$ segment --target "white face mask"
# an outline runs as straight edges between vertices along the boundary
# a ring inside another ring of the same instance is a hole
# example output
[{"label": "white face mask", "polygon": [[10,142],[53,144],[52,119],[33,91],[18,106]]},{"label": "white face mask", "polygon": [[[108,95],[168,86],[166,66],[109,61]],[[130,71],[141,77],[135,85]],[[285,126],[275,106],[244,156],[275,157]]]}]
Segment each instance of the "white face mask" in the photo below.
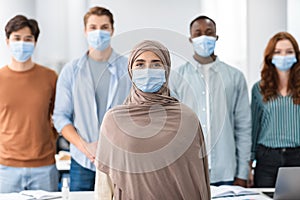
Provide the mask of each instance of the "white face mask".
[{"label": "white face mask", "polygon": [[192,39],[192,43],[194,48],[194,51],[200,56],[205,57],[209,57],[213,53],[215,48],[216,38],[211,36],[202,35],[202,36],[197,37]]},{"label": "white face mask", "polygon": [[160,90],[160,89],[165,82],[166,82],[165,71],[164,69],[155,69],[148,68],[144,69],[138,69],[132,70],[133,76],[132,75],[132,80],[135,84],[137,88],[144,92],[150,93],[154,93]]},{"label": "white face mask", "polygon": [[111,40],[110,32],[102,30],[95,30],[87,33],[87,39],[89,46],[90,46],[99,51],[102,51],[106,49],[110,44],[110,38]]},{"label": "white face mask", "polygon": [[18,61],[19,62],[24,62],[28,60],[32,55],[35,47],[33,42],[28,42],[19,41],[15,42],[10,42],[9,45],[11,55],[15,58],[14,59]]},{"label": "white face mask", "polygon": [[272,64],[274,64],[276,68],[280,70],[281,71],[287,71],[292,68],[292,67],[297,61],[296,57],[294,56],[296,55],[291,55],[289,56],[273,56],[272,60]]}]

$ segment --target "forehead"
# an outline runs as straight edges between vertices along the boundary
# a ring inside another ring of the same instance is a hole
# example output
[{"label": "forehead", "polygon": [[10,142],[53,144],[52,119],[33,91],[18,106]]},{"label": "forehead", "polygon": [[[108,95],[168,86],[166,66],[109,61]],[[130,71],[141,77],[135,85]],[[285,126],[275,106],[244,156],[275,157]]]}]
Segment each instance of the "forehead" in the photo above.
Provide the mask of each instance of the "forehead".
[{"label": "forehead", "polygon": [[290,40],[286,39],[281,39],[283,40],[279,40],[276,44],[275,48],[278,49],[289,48],[293,48],[293,46]]},{"label": "forehead", "polygon": [[198,30],[204,30],[211,29],[215,31],[215,26],[213,22],[208,19],[198,19],[200,20],[196,20],[192,25],[191,30],[192,32]]},{"label": "forehead", "polygon": [[157,60],[161,60],[156,54],[151,51],[146,51],[144,52],[138,56],[135,60],[135,61],[140,60],[141,60],[141,59],[146,61]]},{"label": "forehead", "polygon": [[88,18],[87,23],[87,25],[95,24],[96,25],[110,24],[110,20],[108,16],[104,15],[99,16],[97,15],[92,15]]},{"label": "forehead", "polygon": [[11,33],[11,35],[17,35],[28,36],[32,36],[32,33],[29,27],[25,27],[23,28],[18,30]]}]

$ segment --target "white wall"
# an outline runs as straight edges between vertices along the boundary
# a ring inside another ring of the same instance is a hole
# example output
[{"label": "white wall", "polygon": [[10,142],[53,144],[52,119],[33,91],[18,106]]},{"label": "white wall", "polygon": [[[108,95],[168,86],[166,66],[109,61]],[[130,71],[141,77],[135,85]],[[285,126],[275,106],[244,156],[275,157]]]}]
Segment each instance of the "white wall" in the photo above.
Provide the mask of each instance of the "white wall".
[{"label": "white wall", "polygon": [[83,16],[86,12],[88,7],[86,1],[79,1],[75,2],[74,0],[24,0],[0,0],[0,11],[1,15],[0,22],[1,31],[0,40],[0,67],[10,62],[9,57],[9,53],[5,43],[5,36],[4,27],[9,20],[17,14],[22,14],[27,17],[36,19],[38,22],[40,30],[40,34],[33,58],[35,62],[45,65],[59,72],[63,65],[70,60],[81,56],[86,49],[87,45],[84,36]]},{"label": "white wall", "polygon": [[[68,47],[68,35],[65,33],[69,33],[69,30],[67,20],[66,21],[68,11],[66,10],[67,6],[66,1],[54,0],[49,1],[36,1],[36,14],[40,29],[40,37],[36,49],[35,53],[36,61],[51,68],[59,70],[60,66],[57,66],[61,63],[67,61],[69,48]],[[49,10],[52,12],[46,12]]]},{"label": "white wall", "polygon": [[288,9],[287,16],[287,30],[295,37],[298,42],[299,46],[300,44],[300,24],[299,26],[300,14],[299,10],[300,8],[300,1],[298,0],[288,0],[287,3],[287,11]]},{"label": "white wall", "polygon": [[188,40],[189,34],[189,24],[194,18],[200,14],[200,9],[201,5],[199,0],[189,0],[189,2],[183,1],[163,0],[165,1],[157,0],[123,0],[118,2],[109,0],[89,0],[89,7],[97,5],[106,7],[114,14],[115,24],[115,32],[112,44],[115,50],[122,54],[127,55],[134,45],[146,39],[158,40],[169,48],[171,54],[173,66],[181,64],[190,58],[192,53],[193,53],[192,48]]},{"label": "white wall", "polygon": [[192,47],[188,40],[189,34],[189,23],[196,17],[204,14],[215,20],[217,25],[217,34],[220,36],[216,46],[216,54],[224,61],[246,72],[246,51],[241,49],[246,49],[246,2],[233,0],[215,0],[203,1],[195,0],[183,1],[163,0],[165,1],[155,0],[151,1],[151,3],[147,0],[124,0],[117,2],[109,0],[89,0],[89,7],[97,5],[108,7],[114,13],[116,24],[115,26],[116,30],[115,39],[114,48],[122,53],[127,52],[131,49],[134,44],[144,39],[156,39],[162,42],[171,50],[173,66],[181,64],[186,60],[190,60],[193,53]]},{"label": "white wall", "polygon": [[10,62],[10,58],[8,50],[6,43],[5,27],[8,21],[13,17],[18,14],[26,15],[30,18],[35,18],[35,0],[0,0],[0,16],[1,14],[0,21],[0,67],[1,67]]},{"label": "white wall", "polygon": [[199,14],[201,0],[178,1],[170,0],[126,0],[115,1],[109,0],[89,0],[89,6],[91,7],[95,5],[107,7],[113,13],[115,18],[115,22],[116,34],[122,33],[136,29],[145,28],[161,28],[168,29],[188,36],[189,30],[189,23],[195,16]]},{"label": "white wall", "polygon": [[247,3],[247,71],[249,89],[251,89],[254,83],[260,79],[261,65],[263,61],[263,56],[264,50],[270,38],[276,33],[280,31],[287,31],[287,11],[286,0],[248,0]]},{"label": "white wall", "polygon": [[36,18],[39,23],[41,32],[34,58],[36,62],[46,65],[59,71],[60,67],[66,62],[80,56],[87,49],[86,40],[83,33],[83,16],[90,7],[97,5],[109,8],[115,16],[115,34],[112,43],[114,48],[121,53],[127,54],[134,44],[144,39],[157,39],[166,45],[172,53],[174,65],[180,64],[184,60],[190,59],[192,48],[188,41],[189,33],[189,22],[201,13],[207,15],[215,20],[217,24],[217,33],[219,37],[216,47],[216,54],[224,61],[238,68],[244,72],[250,88],[260,77],[260,72],[264,48],[272,35],[277,32],[288,30],[300,41],[300,25],[298,27],[300,0],[249,0],[245,1],[235,0],[191,0],[187,1],[159,0],[122,0],[118,1],[104,0],[22,0],[0,0],[0,11],[1,15],[0,22],[0,66],[9,63],[9,56],[5,41],[4,27],[9,19],[17,14],[23,14],[29,17]]},{"label": "white wall", "polygon": [[201,6],[200,13],[201,13],[210,17],[216,22],[217,32],[219,38],[216,44],[216,48],[215,52],[219,57],[223,61],[239,69],[245,73],[247,72],[246,67],[246,27],[247,29],[246,22],[247,17],[246,8],[246,1],[228,0],[210,0],[208,1],[202,1]]},{"label": "white wall", "polygon": [[86,1],[78,1],[74,4],[74,0],[44,0],[36,2],[36,14],[39,24],[41,31],[41,37],[38,43],[38,47],[36,50],[36,57],[38,57],[38,61],[47,66],[54,69],[59,72],[63,65],[67,62],[82,55],[86,49],[86,42],[84,37],[84,33],[83,16],[86,13],[87,7]]}]

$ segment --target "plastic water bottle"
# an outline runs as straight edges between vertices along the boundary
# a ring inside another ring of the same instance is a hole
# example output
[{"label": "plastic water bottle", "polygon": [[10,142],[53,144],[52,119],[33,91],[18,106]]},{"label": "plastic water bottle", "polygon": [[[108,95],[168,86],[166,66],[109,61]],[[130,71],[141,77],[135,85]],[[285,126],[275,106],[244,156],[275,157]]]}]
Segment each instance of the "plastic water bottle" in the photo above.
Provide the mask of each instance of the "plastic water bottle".
[{"label": "plastic water bottle", "polygon": [[62,186],[61,190],[62,192],[62,199],[64,200],[68,200],[69,198],[69,191],[70,191],[69,189],[68,180],[67,178],[63,178]]}]

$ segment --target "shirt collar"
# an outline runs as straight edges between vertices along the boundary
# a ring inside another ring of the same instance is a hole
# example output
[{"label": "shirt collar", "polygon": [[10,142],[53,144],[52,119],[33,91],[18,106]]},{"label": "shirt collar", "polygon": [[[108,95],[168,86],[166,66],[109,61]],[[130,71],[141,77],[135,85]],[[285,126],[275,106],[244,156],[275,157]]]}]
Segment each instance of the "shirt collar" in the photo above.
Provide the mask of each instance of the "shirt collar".
[{"label": "shirt collar", "polygon": [[[218,65],[218,64],[220,61],[218,57],[216,57],[215,61],[214,61],[210,63],[209,64],[213,65],[209,68],[212,69],[213,71],[217,71]],[[191,63],[193,67],[196,71],[203,66],[203,65],[199,63],[199,62],[194,59],[193,59],[192,63]]]},{"label": "shirt collar", "polygon": [[[112,52],[107,62],[108,62],[109,67],[114,66],[113,63],[115,63],[117,60],[119,56],[113,49]],[[80,67],[86,66],[83,64],[86,63],[88,59],[88,51],[80,58],[79,62],[78,62]]]}]

